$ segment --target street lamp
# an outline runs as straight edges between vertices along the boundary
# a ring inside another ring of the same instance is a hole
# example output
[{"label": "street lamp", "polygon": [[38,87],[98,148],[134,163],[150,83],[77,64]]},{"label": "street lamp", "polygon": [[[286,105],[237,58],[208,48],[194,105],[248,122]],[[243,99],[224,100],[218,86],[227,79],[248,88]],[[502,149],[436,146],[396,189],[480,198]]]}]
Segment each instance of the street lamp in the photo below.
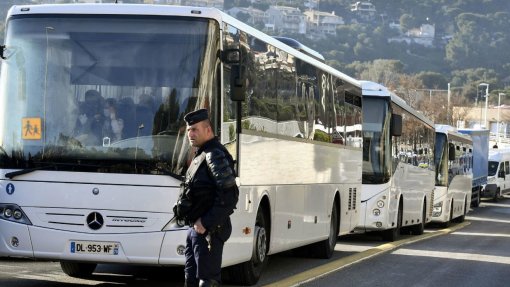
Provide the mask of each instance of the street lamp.
[{"label": "street lamp", "polygon": [[500,120],[500,105],[501,107],[500,100],[502,95],[505,96],[507,95],[505,94],[500,92],[498,95],[498,106],[497,123],[497,144],[499,147],[500,137],[500,128],[499,124]]},{"label": "street lamp", "polygon": [[484,125],[486,129],[487,127],[487,116],[488,104],[489,88],[489,84],[485,83],[480,83],[479,86],[485,86],[486,90],[485,91],[485,106],[484,121]]}]

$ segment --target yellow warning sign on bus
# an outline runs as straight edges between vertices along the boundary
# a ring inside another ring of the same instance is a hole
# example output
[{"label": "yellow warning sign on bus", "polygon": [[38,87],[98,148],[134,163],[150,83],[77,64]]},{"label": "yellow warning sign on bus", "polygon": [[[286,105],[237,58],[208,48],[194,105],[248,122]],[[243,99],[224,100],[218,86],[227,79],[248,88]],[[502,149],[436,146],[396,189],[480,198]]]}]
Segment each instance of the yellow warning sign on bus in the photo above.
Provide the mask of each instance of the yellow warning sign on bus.
[{"label": "yellow warning sign on bus", "polygon": [[22,139],[27,140],[40,140],[42,137],[42,131],[41,118],[22,118]]}]

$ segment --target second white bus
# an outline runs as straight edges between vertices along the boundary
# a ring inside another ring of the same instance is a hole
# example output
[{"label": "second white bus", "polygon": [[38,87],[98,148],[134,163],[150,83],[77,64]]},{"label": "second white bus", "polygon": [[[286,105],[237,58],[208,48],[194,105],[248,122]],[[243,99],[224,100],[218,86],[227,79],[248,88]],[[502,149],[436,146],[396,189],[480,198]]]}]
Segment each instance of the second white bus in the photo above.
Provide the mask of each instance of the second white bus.
[{"label": "second white bus", "polygon": [[473,167],[472,157],[473,146],[471,137],[467,135],[459,133],[454,127],[447,125],[436,125],[435,161],[436,167],[436,184],[434,196],[434,203],[432,217],[432,221],[447,226],[454,220],[460,222],[464,221],[465,215],[469,210],[472,190],[471,189],[473,177],[472,169]]},{"label": "second white bus", "polygon": [[434,125],[430,120],[409,106],[400,98],[380,84],[366,81],[362,81],[363,103],[363,162],[361,204],[360,219],[356,231],[380,231],[385,240],[393,241],[398,238],[403,228],[415,234],[423,233],[424,225],[431,220],[434,185],[434,176],[435,170],[433,158],[434,138]]}]

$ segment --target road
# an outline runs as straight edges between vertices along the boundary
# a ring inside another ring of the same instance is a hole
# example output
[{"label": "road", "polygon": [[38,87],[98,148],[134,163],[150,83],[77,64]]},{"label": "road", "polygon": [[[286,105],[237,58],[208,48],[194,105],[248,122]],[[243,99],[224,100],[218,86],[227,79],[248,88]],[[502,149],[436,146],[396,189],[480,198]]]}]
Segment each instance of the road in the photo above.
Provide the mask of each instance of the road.
[{"label": "road", "polygon": [[467,217],[471,224],[462,229],[443,236],[436,237],[405,246],[384,254],[348,267],[323,277],[300,285],[309,287],[314,286],[390,286],[394,287],[403,286],[432,286],[436,287],[447,286],[509,286],[510,274],[508,270],[510,263],[510,248],[508,248],[510,241],[510,199],[506,198],[498,203],[485,202]]},{"label": "road", "polygon": [[[371,286],[507,286],[510,281],[510,274],[506,269],[510,263],[510,248],[506,248],[510,240],[510,198],[506,198],[497,203],[483,202],[479,208],[468,214],[468,224],[452,225],[453,232],[449,233],[438,227],[429,228],[424,237],[404,236],[403,240],[390,244],[381,241],[377,236],[351,235],[339,238],[332,260],[326,260],[303,258],[290,252],[273,255],[260,281],[256,286]],[[18,287],[77,286],[183,286],[183,268],[167,268],[109,265],[99,265],[93,276],[87,279],[72,278],[64,275],[57,262],[36,261],[2,258],[0,262],[0,286]]]}]

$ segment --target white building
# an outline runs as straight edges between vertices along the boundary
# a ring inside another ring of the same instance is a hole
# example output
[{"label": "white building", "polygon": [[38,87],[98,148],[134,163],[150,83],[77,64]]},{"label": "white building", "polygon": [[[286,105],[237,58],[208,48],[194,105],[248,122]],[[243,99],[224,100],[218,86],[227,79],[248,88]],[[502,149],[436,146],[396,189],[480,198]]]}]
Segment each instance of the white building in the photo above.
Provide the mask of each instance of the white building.
[{"label": "white building", "polygon": [[243,13],[249,16],[248,20],[245,22],[251,25],[253,25],[257,23],[266,23],[267,21],[267,16],[265,12],[261,10],[254,8],[250,6],[251,7],[245,8],[247,7],[234,7],[225,12],[229,13],[228,14],[236,18],[239,18],[239,13]]},{"label": "white building", "polygon": [[287,33],[295,33],[306,34],[306,18],[304,14],[298,8],[283,6],[271,6],[266,12],[267,18],[266,27],[273,26],[275,30],[279,31],[283,31]]},{"label": "white building", "polygon": [[342,18],[334,14],[334,12],[330,13],[313,10],[308,11],[304,12],[307,20],[307,31],[313,33],[322,35],[336,35],[336,31],[337,27],[345,24]]},{"label": "white building", "polygon": [[433,47],[434,45],[435,30],[435,26],[430,24],[424,24],[418,29],[412,29],[407,32],[406,35],[402,35],[398,37],[395,37],[388,39],[388,42],[397,42],[401,43],[404,42],[408,44],[415,43],[427,47]]}]

